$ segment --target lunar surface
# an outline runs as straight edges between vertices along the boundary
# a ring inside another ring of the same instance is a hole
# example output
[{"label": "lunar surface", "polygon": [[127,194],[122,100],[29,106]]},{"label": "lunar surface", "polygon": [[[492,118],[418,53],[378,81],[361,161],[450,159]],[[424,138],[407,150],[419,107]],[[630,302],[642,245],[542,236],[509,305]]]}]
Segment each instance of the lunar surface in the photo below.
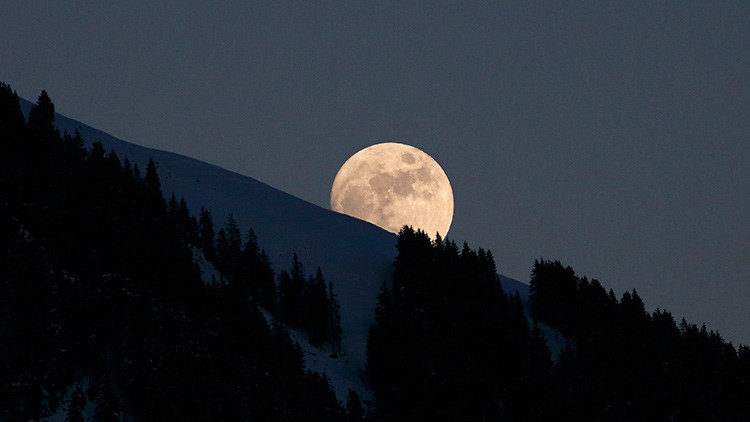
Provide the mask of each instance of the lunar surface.
[{"label": "lunar surface", "polygon": [[454,209],[453,193],[448,178],[438,163],[427,154],[412,146],[396,143],[381,143],[366,148],[358,152],[348,159],[337,173],[331,191],[331,209],[369,222],[396,234],[405,225],[421,229],[434,238],[436,233],[445,236],[451,225]]}]

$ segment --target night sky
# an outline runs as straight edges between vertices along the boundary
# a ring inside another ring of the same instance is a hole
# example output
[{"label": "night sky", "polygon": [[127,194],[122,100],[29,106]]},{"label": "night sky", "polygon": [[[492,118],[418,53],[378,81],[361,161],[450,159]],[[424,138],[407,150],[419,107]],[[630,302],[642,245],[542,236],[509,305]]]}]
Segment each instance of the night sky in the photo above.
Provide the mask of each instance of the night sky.
[{"label": "night sky", "polygon": [[0,9],[0,79],[33,101],[46,88],[60,112],[130,142],[183,154],[247,175],[328,209],[330,188],[339,167],[356,151],[378,142],[403,142],[424,150],[439,162],[453,184],[456,212],[448,238],[493,250],[500,272],[526,282],[534,258],[558,259],[620,293],[636,287],[650,311],[658,306],[719,331],[733,342],[750,343],[750,42],[750,1],[726,2],[683,1],[665,2],[419,2],[422,6],[392,2],[265,2],[261,5],[236,5],[225,2],[113,2],[109,5],[59,5],[55,2],[5,2]]}]

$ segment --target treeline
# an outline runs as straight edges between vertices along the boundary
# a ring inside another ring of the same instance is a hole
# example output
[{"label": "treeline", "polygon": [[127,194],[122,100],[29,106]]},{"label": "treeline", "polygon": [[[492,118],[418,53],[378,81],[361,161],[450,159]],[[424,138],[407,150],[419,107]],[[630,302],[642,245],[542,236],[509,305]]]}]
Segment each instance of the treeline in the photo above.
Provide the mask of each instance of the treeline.
[{"label": "treeline", "polygon": [[[274,281],[275,276],[267,253],[259,247],[256,235],[252,229],[248,230],[243,243],[239,226],[233,216],[229,215],[223,227],[216,234],[210,210],[202,208],[198,222],[183,218],[187,226],[195,228],[192,232],[207,260],[212,263],[220,273],[220,279],[210,281],[214,287],[222,289],[241,297],[250,297],[275,317],[279,319],[291,328],[300,329],[308,334],[308,343],[317,346],[329,345],[333,355],[339,355],[341,348],[340,307],[332,283],[326,281],[319,267],[315,276],[305,276],[302,264],[294,252],[289,271],[283,270],[277,276],[278,286]],[[170,200],[169,210],[177,210],[172,214],[184,216],[184,200],[179,204],[173,196]]]},{"label": "treeline", "polygon": [[[750,348],[725,342],[718,333],[682,320],[678,324],[669,312],[658,310],[649,314],[636,291],[626,292],[619,298],[596,281],[581,277],[558,261],[535,261],[531,276],[528,319],[524,314],[524,306],[518,296],[508,296],[500,287],[492,254],[438,238],[433,242],[423,232],[405,227],[399,235],[392,282],[383,286],[376,311],[376,324],[370,328],[367,374],[376,398],[374,420],[518,420],[648,420],[661,421],[748,420],[750,416]],[[537,324],[559,331],[568,343],[553,361]]]},{"label": "treeline", "polygon": [[[97,420],[117,420],[125,414],[137,420],[346,420],[346,413],[323,376],[304,370],[302,352],[279,323],[268,326],[257,305],[276,307],[274,275],[252,232],[238,248],[238,232],[229,224],[212,241],[205,209],[198,221],[191,215],[184,201],[163,201],[156,163],[150,162],[144,171],[113,153],[106,153],[99,142],[87,151],[79,134],[60,134],[54,127],[54,104],[43,91],[26,122],[17,96],[6,84],[0,84],[0,325],[0,420],[39,420],[63,408],[71,420],[80,420],[83,404],[94,401]],[[193,254],[203,248],[226,281],[216,286],[204,285]]]},{"label": "treeline", "polygon": [[523,304],[517,295],[509,296],[501,288],[492,254],[482,249],[472,250],[465,243],[460,250],[455,243],[437,238],[434,242],[423,232],[404,227],[399,234],[392,284],[383,286],[376,311],[376,324],[371,328],[368,341],[367,374],[376,399],[376,419],[384,421],[404,421],[427,420],[442,421],[465,420],[554,420],[548,407],[538,405],[550,394],[551,360],[543,338],[537,331],[529,326],[523,312]]},{"label": "treeline", "polygon": [[[210,210],[201,207],[200,217],[197,223],[190,222],[196,240],[196,244],[203,252],[207,261],[211,262],[220,274],[220,279],[210,281],[214,287],[226,289],[241,297],[252,297],[257,303],[273,312],[276,307],[276,286],[270,260],[266,252],[260,248],[254,230],[248,229],[243,243],[240,229],[234,217],[230,213],[223,228],[219,229],[217,237],[214,228],[214,223]],[[169,204],[177,204],[173,196]]]},{"label": "treeline", "polygon": [[741,345],[738,350],[730,343],[725,342],[719,333],[687,323],[683,318],[678,324],[669,312],[658,309],[649,315],[636,291],[624,293],[619,300],[611,290],[607,292],[598,281],[576,276],[572,268],[563,266],[559,261],[536,260],[534,264],[531,277],[530,307],[533,317],[562,332],[570,341],[570,345],[561,355],[554,371],[554,383],[561,405],[561,420],[748,420],[750,416],[750,348]]},{"label": "treeline", "polygon": [[315,277],[311,276],[305,278],[302,265],[295,252],[289,273],[283,269],[279,275],[278,295],[278,309],[280,317],[291,327],[299,328],[307,332],[309,336],[309,344],[320,345],[327,342],[331,345],[333,355],[341,354],[341,335],[339,305],[331,282],[326,283],[320,268],[318,267]]}]

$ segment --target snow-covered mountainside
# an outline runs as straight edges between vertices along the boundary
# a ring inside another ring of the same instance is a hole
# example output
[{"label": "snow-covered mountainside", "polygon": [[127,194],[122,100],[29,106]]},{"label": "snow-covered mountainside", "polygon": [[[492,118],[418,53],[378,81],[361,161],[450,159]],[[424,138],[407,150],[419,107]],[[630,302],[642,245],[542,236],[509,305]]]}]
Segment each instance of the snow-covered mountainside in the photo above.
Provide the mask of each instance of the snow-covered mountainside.
[{"label": "snow-covered mountainside", "polygon": [[[251,178],[182,155],[144,147],[120,140],[106,133],[56,113],[56,125],[62,131],[72,132],[77,128],[88,145],[100,140],[106,150],[112,150],[144,169],[149,157],[158,163],[164,194],[184,197],[195,215],[202,205],[211,210],[217,225],[221,226],[231,212],[243,231],[252,228],[256,233],[260,244],[268,253],[275,270],[289,267],[294,251],[305,266],[306,273],[313,274],[316,268],[321,267],[327,280],[332,281],[341,305],[344,357],[340,364],[348,366],[346,373],[355,374],[364,369],[366,343],[369,326],[374,322],[374,310],[380,285],[390,277],[395,250],[396,236],[369,223],[325,209],[297,198]],[[515,280],[500,276],[504,287],[509,292],[518,291],[525,300],[528,296],[528,286]],[[325,370],[334,386],[351,386],[351,380],[337,380],[333,368],[323,366],[316,369]],[[22,106],[27,112],[32,103],[22,100]],[[337,393],[341,398],[346,392],[337,387]]]}]

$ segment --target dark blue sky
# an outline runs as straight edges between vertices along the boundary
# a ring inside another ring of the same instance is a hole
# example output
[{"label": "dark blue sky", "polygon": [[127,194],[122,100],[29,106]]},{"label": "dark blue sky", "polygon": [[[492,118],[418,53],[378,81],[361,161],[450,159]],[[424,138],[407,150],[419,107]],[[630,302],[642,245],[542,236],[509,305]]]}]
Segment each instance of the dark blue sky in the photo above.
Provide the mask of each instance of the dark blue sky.
[{"label": "dark blue sky", "polygon": [[750,344],[750,46],[750,1],[594,2],[418,2],[428,6],[406,5],[401,2],[275,2],[246,6],[215,2],[117,2],[84,6],[13,2],[3,5],[0,17],[0,77],[26,98],[33,99],[46,88],[62,113],[132,142],[188,155],[244,174],[327,208],[329,191],[337,170],[350,155],[371,144],[387,141],[409,143],[432,155],[445,170],[454,188],[456,212],[449,237],[493,250],[501,273],[526,281],[534,258],[558,259],[620,293],[636,287],[651,311],[657,305],[722,332],[728,339]]}]

